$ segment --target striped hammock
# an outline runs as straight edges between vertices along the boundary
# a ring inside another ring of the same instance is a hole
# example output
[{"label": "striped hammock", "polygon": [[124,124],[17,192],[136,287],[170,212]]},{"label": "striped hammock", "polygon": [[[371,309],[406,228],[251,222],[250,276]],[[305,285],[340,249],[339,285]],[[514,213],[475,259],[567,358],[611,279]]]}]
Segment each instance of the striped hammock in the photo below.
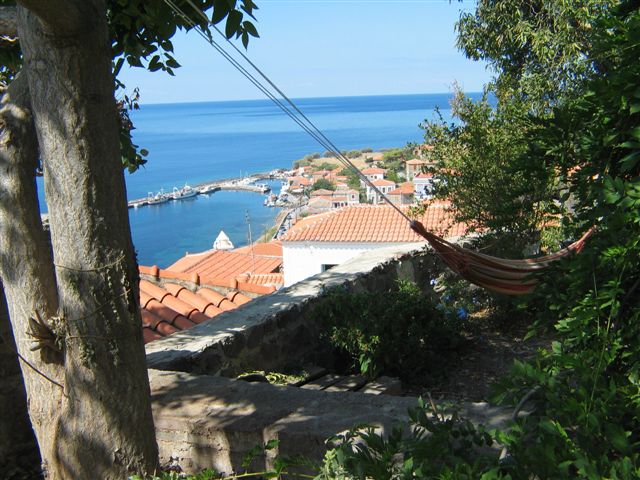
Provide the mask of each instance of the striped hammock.
[{"label": "striped hammock", "polygon": [[537,274],[544,270],[552,263],[573,253],[578,253],[582,250],[587,239],[593,232],[595,228],[591,227],[581,238],[567,247],[553,254],[531,259],[517,260],[503,259],[468,250],[450,242],[428,231],[419,221],[413,220],[410,225],[414,231],[426,239],[447,265],[455,272],[472,283],[489,290],[508,295],[522,295],[530,293],[534,289],[538,282]]}]

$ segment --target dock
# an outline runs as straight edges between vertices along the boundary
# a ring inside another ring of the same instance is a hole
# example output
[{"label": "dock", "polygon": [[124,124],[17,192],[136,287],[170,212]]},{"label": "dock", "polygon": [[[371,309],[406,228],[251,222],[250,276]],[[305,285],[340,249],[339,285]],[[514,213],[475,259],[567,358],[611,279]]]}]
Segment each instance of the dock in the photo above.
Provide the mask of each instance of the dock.
[{"label": "dock", "polygon": [[[267,173],[258,173],[246,177],[242,177],[209,181],[195,185],[193,188],[199,194],[208,194],[223,190],[251,191],[258,193],[265,193],[269,191],[263,187],[251,184],[257,181],[271,179],[271,175]],[[134,208],[149,205],[149,198],[145,197],[128,201],[128,208]]]}]

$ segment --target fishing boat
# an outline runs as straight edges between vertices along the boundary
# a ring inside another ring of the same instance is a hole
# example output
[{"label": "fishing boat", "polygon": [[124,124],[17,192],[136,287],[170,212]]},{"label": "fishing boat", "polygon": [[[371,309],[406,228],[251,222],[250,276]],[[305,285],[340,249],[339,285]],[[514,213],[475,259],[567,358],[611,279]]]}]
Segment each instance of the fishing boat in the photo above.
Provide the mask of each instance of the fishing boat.
[{"label": "fishing boat", "polygon": [[218,190],[219,190],[219,186],[218,186],[214,184],[209,184],[211,185],[206,185],[199,188],[198,191],[201,194],[205,194],[212,193]]},{"label": "fishing boat", "polygon": [[265,199],[263,204],[268,207],[272,207],[276,205],[277,197],[275,194],[269,194]]},{"label": "fishing boat", "polygon": [[198,191],[194,189],[185,183],[185,186],[179,190],[177,187],[174,187],[171,196],[174,200],[176,200],[194,197],[198,194]]},{"label": "fishing boat", "polygon": [[168,201],[169,200],[169,196],[165,194],[164,193],[162,189],[154,195],[152,191],[148,193],[147,202],[148,205],[153,205],[163,203]]},{"label": "fishing boat", "polygon": [[271,189],[269,185],[265,184],[255,184],[256,187],[259,188],[261,193],[266,193],[270,191]]}]

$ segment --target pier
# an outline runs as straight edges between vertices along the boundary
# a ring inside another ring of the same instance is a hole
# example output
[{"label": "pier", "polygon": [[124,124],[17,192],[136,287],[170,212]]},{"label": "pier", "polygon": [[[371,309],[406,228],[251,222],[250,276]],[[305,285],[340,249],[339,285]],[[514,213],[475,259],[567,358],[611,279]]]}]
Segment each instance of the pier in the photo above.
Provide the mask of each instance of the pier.
[{"label": "pier", "polygon": [[[269,191],[260,186],[251,184],[257,181],[271,179],[271,175],[267,173],[259,173],[246,177],[242,177],[227,179],[216,180],[198,184],[192,188],[199,194],[207,194],[222,190],[227,190],[250,191],[258,193],[265,193]],[[149,198],[145,197],[128,201],[128,208],[134,208],[149,205]],[[169,197],[171,194],[164,194]]]}]

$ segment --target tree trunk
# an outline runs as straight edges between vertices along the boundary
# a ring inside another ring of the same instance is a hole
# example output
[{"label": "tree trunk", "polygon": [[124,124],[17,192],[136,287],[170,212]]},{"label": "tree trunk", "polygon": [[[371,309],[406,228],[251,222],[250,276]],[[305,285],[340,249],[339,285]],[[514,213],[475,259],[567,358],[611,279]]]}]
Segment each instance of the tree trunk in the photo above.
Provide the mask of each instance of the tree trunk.
[{"label": "tree trunk", "polygon": [[[38,158],[37,138],[29,106],[27,80],[23,74],[19,74],[3,95],[0,113],[0,246],[0,272],[4,286],[16,346],[22,357],[53,381],[61,382],[63,374],[61,359],[53,356],[49,350],[31,351],[29,347],[34,339],[29,336],[29,318],[36,318],[36,313],[43,318],[54,317],[58,306],[54,271],[49,244],[41,223],[36,189],[35,174]],[[62,390],[23,362],[20,363],[28,398],[29,412],[43,458],[52,458],[56,451],[55,438],[62,398]],[[2,416],[10,415],[7,411],[1,411]]]},{"label": "tree trunk", "polygon": [[106,8],[103,0],[26,0],[18,2],[37,12],[38,16],[23,7],[18,10],[18,31],[24,58],[44,173],[45,193],[49,209],[51,236],[59,303],[58,317],[54,321],[57,335],[64,340],[64,384],[67,397],[63,399],[60,420],[55,432],[56,456],[43,453],[51,478],[95,479],[122,479],[134,472],[153,472],[157,466],[157,448],[150,405],[150,396],[138,303],[138,275],[130,233],[119,145],[118,119],[114,97],[110,47],[106,21]]},{"label": "tree trunk", "polygon": [[20,368],[10,324],[3,288],[0,282],[0,470],[5,478],[35,478],[39,473],[40,459],[37,445],[28,414],[25,388]]}]

